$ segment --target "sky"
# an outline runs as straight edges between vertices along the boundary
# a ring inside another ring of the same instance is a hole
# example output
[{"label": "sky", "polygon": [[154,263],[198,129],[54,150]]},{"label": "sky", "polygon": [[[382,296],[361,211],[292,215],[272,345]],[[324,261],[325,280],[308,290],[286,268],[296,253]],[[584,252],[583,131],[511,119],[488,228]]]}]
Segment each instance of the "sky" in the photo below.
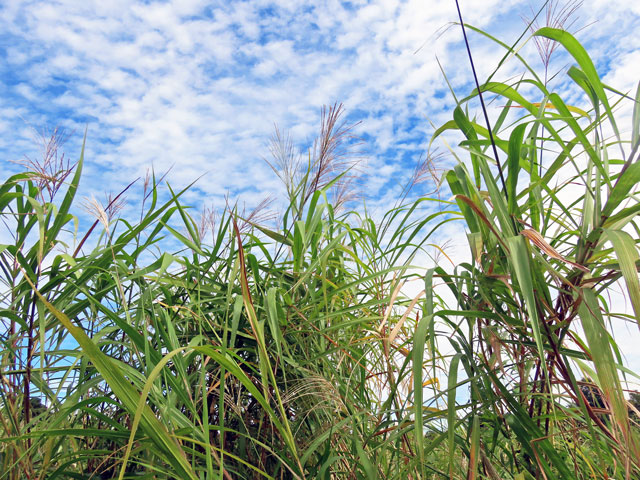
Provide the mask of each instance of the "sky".
[{"label": "sky", "polygon": [[[90,193],[117,192],[152,166],[160,174],[173,167],[168,180],[178,188],[200,178],[190,200],[220,204],[226,194],[255,206],[267,194],[281,192],[281,185],[266,163],[269,139],[276,125],[305,150],[318,132],[321,106],[343,102],[349,123],[361,122],[355,130],[362,142],[359,147],[368,173],[364,188],[369,202],[387,204],[427,147],[433,127],[449,119],[455,105],[437,61],[460,97],[470,90],[471,77],[459,29],[450,24],[457,19],[453,1],[418,0],[398,1],[233,1],[217,2],[193,0],[140,2],[79,0],[28,1],[2,0],[0,8],[0,164],[7,173],[20,169],[9,161],[39,155],[34,138],[45,128],[64,127],[71,135],[64,148],[68,157],[77,158],[83,131],[87,128],[86,169],[81,188]],[[629,89],[640,76],[640,38],[632,33],[640,27],[640,7],[637,2],[587,0],[575,16],[574,29],[583,28],[578,35],[605,73],[623,89]],[[522,17],[530,18],[544,3],[507,0],[461,1],[464,19],[511,44],[526,28]],[[478,35],[469,35],[481,78],[494,69],[504,52]],[[527,48],[536,62],[535,53],[530,42]]]},{"label": "sky", "polygon": [[[359,185],[369,206],[382,208],[391,204],[427,149],[434,127],[450,119],[455,102],[444,75],[459,98],[470,92],[472,79],[452,0],[312,1],[250,1],[0,0],[0,169],[2,179],[22,169],[15,161],[39,156],[38,133],[62,126],[70,135],[63,148],[68,158],[77,159],[86,128],[85,170],[79,195],[100,197],[119,191],[152,167],[158,175],[171,169],[167,179],[177,189],[199,179],[186,198],[187,204],[223,207],[225,194],[254,206],[269,195],[282,195],[283,187],[266,162],[274,126],[289,134],[303,152],[318,133],[321,107],[341,101],[360,141],[358,148],[366,173]],[[589,52],[606,82],[625,92],[634,89],[640,77],[640,2],[624,0],[585,0],[573,19],[572,29]],[[460,0],[464,20],[511,44],[526,30],[526,21],[544,5],[541,1],[493,0]],[[468,33],[480,79],[493,72],[504,52],[481,35]],[[569,60],[559,51],[551,64],[556,90],[563,92]],[[531,41],[521,51],[535,67],[541,64]],[[508,78],[522,69],[512,61],[499,71],[499,78]],[[639,338],[637,330],[628,337],[630,351]],[[441,168],[451,166],[454,160],[443,154]],[[460,232],[443,231],[443,242]],[[130,204],[135,204],[135,191],[130,191]]]}]

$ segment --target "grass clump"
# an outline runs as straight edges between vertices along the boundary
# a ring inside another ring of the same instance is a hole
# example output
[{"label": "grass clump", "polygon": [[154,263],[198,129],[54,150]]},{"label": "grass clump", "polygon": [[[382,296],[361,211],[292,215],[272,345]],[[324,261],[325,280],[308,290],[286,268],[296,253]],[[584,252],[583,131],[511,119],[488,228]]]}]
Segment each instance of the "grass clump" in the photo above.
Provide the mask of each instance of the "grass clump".
[{"label": "grass clump", "polygon": [[[591,106],[586,109],[568,105],[531,70],[516,83],[486,82],[458,104],[451,120],[434,134],[455,129],[465,137],[455,152],[463,160],[444,175],[454,202],[427,198],[401,201],[378,221],[346,208],[355,169],[348,156],[350,128],[341,123],[341,106],[325,110],[320,136],[306,162],[298,161],[285,135],[274,136],[272,166],[287,185],[288,207],[276,229],[230,209],[199,223],[181,202],[182,191],[161,202],[154,178],[149,179],[141,219],[134,223],[113,217],[120,197],[90,206],[99,218],[89,232],[102,228],[98,241],[88,234],[64,245],[75,220],[74,206],[84,158],[64,175],[66,187],[45,198],[47,184],[38,170],[13,176],[0,185],[0,209],[6,224],[16,228],[13,243],[0,246],[2,281],[2,342],[0,392],[0,478],[158,478],[210,479],[265,478],[439,478],[470,479],[635,478],[640,472],[637,409],[626,402],[621,378],[638,375],[625,369],[608,321],[616,317],[636,324],[640,314],[637,233],[640,128],[639,93],[634,100],[603,84],[586,52],[569,32],[543,26],[535,35],[563,46],[578,64],[567,72]],[[446,222],[464,222],[472,258],[451,270],[423,265],[428,244]],[[470,118],[464,105],[479,94],[501,96],[507,104],[490,131]],[[625,284],[634,314],[615,314],[607,303],[607,291],[618,281]],[[630,140],[622,137],[614,112],[618,103],[634,101]],[[165,235],[181,243],[180,250],[148,255]],[[425,285],[418,295],[408,298],[402,285],[416,279]],[[492,148],[503,159],[504,183],[499,180]],[[212,227],[211,240],[205,240],[204,226]]]}]

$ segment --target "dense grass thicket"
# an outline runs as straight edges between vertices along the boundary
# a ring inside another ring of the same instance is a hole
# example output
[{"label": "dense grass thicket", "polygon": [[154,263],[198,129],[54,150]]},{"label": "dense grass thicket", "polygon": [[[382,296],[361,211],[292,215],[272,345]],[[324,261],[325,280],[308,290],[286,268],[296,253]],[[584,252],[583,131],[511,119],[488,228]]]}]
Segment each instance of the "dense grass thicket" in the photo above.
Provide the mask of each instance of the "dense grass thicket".
[{"label": "dense grass thicket", "polygon": [[[576,62],[567,72],[588,108],[566,104],[515,50],[501,44],[513,62],[521,62],[524,75],[511,84],[489,81],[480,86],[485,98],[497,97],[504,108],[489,129],[468,115],[467,104],[478,97],[478,90],[458,102],[450,121],[435,132],[434,140],[447,130],[457,130],[465,139],[451,151],[461,161],[443,176],[450,201],[426,198],[401,201],[377,221],[350,206],[349,133],[336,106],[324,112],[321,133],[307,160],[299,161],[285,135],[274,136],[272,165],[286,186],[288,207],[275,227],[266,227],[259,214],[241,214],[233,208],[197,219],[174,192],[162,203],[154,177],[146,182],[139,221],[126,221],[116,216],[121,196],[106,205],[90,204],[98,219],[86,233],[76,231],[80,202],[75,198],[83,166],[82,155],[73,169],[60,168],[53,155],[43,164],[5,180],[0,187],[2,223],[14,233],[12,244],[0,245],[1,300],[0,469],[1,479],[258,479],[619,479],[640,478],[639,413],[624,388],[637,374],[628,370],[612,335],[611,320],[637,323],[640,318],[638,203],[640,127],[640,89],[635,98],[603,84],[584,48],[566,31],[544,27],[534,37],[543,46],[557,42]],[[472,261],[450,268],[424,263],[441,226],[449,221],[464,224]],[[622,284],[634,313],[612,312],[607,291]],[[633,118],[616,120],[615,109],[633,103]],[[407,297],[408,281],[421,282],[421,294]],[[173,254],[159,249],[169,239],[182,245]]]}]

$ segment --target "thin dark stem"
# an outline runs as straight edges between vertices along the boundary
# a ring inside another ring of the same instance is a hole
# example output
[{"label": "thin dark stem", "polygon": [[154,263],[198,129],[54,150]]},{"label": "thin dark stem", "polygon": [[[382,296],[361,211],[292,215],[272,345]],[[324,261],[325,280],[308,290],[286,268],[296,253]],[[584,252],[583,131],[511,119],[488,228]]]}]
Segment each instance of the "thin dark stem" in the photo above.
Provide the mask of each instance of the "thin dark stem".
[{"label": "thin dark stem", "polygon": [[466,32],[460,9],[458,0],[455,0],[458,14],[468,55],[470,62],[482,109],[486,123],[496,163],[498,168],[499,174],[506,200],[508,201],[508,192],[506,188],[506,184],[503,173],[492,131],[482,93],[478,80]]}]

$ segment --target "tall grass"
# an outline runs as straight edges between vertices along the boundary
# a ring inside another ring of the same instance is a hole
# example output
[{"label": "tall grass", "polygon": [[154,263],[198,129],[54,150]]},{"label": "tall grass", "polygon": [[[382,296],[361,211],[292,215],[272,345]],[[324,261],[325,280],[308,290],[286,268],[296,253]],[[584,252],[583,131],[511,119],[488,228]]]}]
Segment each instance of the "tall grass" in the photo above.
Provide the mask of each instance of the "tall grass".
[{"label": "tall grass", "polygon": [[[528,75],[514,85],[489,81],[464,99],[434,137],[454,128],[466,137],[454,153],[463,160],[444,176],[454,201],[425,198],[400,202],[377,222],[365,214],[338,208],[327,198],[353,179],[355,165],[349,162],[350,128],[341,122],[341,106],[324,111],[320,137],[306,160],[299,162],[284,134],[274,136],[274,168],[285,182],[289,204],[276,229],[231,208],[199,222],[181,202],[182,190],[161,203],[156,179],[150,178],[140,220],[132,223],[113,216],[119,199],[91,205],[98,218],[85,237],[74,236],[78,187],[84,160],[65,173],[65,188],[45,198],[42,172],[32,171],[10,177],[0,186],[0,210],[6,225],[15,228],[14,242],[0,247],[2,274],[2,366],[0,382],[0,479],[167,478],[193,479],[284,478],[465,478],[470,479],[635,478],[640,472],[637,416],[629,415],[621,378],[637,375],[625,369],[608,320],[615,317],[637,323],[640,313],[637,236],[640,127],[640,89],[634,100],[604,85],[582,46],[566,31],[544,27],[536,35],[559,43],[578,63],[567,72],[591,104],[588,110],[567,104],[541,81],[515,50],[495,41],[521,62]],[[472,259],[451,271],[439,266],[424,269],[425,254],[446,222],[465,222]],[[504,166],[505,184],[498,183],[488,130],[469,117],[464,105],[479,94],[503,97],[507,105],[492,127],[493,142]],[[610,311],[606,293],[617,280],[625,284],[635,314],[623,316]],[[635,102],[630,141],[622,138],[614,113],[619,102]],[[407,298],[404,284],[417,280],[425,285],[419,295]],[[155,247],[170,236],[182,246],[171,254]],[[446,343],[454,353],[437,349]],[[595,403],[589,389],[601,395]]]}]

